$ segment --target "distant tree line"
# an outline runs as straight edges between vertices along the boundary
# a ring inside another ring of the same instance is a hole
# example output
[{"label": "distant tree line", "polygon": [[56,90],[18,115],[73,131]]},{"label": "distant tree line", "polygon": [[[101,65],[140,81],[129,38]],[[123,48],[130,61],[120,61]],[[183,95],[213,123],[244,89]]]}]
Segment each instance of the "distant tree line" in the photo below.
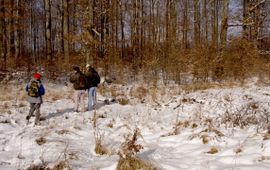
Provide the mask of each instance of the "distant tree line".
[{"label": "distant tree line", "polygon": [[[181,80],[181,73],[191,70],[195,78],[207,79],[211,75],[216,78],[221,76],[222,72],[226,71],[225,64],[233,61],[226,61],[224,55],[230,51],[240,52],[230,46],[234,39],[228,33],[230,29],[237,30],[239,47],[246,44],[249,48],[268,54],[270,41],[269,30],[270,21],[269,17],[270,5],[270,0],[140,0],[22,0],[0,0],[0,69],[5,70],[9,67],[16,68],[21,65],[31,67],[37,65],[43,65],[48,68],[56,63],[68,69],[70,64],[101,63],[107,73],[119,65],[129,64],[135,73],[144,68],[157,75],[156,68],[160,68],[165,79]],[[249,55],[247,50],[246,54],[238,55]],[[241,10],[234,10],[236,7]],[[249,43],[254,45],[249,47]]]}]

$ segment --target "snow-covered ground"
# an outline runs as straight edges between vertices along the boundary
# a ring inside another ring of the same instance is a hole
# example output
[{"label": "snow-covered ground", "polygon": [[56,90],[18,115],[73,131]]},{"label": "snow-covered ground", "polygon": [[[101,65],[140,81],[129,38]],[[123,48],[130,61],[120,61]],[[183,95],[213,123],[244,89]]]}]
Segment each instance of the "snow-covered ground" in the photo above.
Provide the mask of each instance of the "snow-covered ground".
[{"label": "snow-covered ground", "polygon": [[[125,98],[130,100],[123,105],[116,101],[109,104],[104,104],[105,97],[99,93],[96,113],[90,111],[77,113],[73,111],[72,91],[70,87],[45,84],[48,95],[44,97],[45,101],[41,108],[42,116],[45,120],[41,121],[41,126],[34,126],[34,117],[30,119],[32,123],[27,125],[25,118],[28,113],[29,105],[24,99],[23,87],[17,86],[14,93],[17,99],[11,98],[1,99],[0,128],[0,169],[26,169],[32,165],[44,165],[51,167],[64,160],[69,164],[72,169],[92,169],[115,170],[119,159],[118,154],[125,139],[133,134],[136,127],[141,131],[137,143],[144,147],[136,156],[155,165],[158,169],[175,170],[218,170],[222,169],[245,170],[270,170],[270,133],[267,129],[270,118],[270,87],[252,84],[228,88],[219,88],[189,92],[181,91],[180,95],[170,95],[166,91],[161,94],[152,95],[152,102],[146,99],[136,100],[126,94]],[[95,153],[96,138],[101,139],[103,147],[108,151],[106,155],[99,155]],[[50,93],[59,92],[53,96],[49,96]]]}]

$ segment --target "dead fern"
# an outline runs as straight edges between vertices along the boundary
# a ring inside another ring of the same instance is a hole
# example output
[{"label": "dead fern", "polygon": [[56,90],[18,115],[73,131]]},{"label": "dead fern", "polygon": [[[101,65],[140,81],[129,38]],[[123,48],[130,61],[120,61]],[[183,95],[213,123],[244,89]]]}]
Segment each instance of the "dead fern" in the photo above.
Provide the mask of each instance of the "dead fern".
[{"label": "dead fern", "polygon": [[139,151],[143,149],[143,146],[139,144],[136,143],[138,139],[138,136],[141,136],[140,132],[138,128],[136,128],[133,135],[131,139],[129,139],[127,138],[125,142],[122,145],[122,150],[121,148],[122,153],[120,153],[120,156],[123,157],[136,155]]},{"label": "dead fern", "polygon": [[141,151],[143,148],[143,146],[139,144],[136,143],[138,139],[139,136],[141,136],[140,132],[138,128],[136,128],[133,135],[131,139],[126,138],[126,140],[122,145],[121,151],[118,153],[120,157],[116,170],[136,170],[140,169],[145,170],[155,170],[158,169],[151,164],[137,157],[137,153]]}]

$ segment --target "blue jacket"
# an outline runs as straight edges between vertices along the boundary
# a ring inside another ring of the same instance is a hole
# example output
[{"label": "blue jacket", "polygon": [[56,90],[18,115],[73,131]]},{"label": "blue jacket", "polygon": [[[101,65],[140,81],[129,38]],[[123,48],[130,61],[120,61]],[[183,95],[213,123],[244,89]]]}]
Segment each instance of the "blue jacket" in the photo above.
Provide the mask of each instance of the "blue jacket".
[{"label": "blue jacket", "polygon": [[45,89],[41,82],[41,81],[38,80],[38,81],[34,79],[33,80],[32,78],[26,86],[25,90],[28,92],[29,88],[30,85],[32,81],[37,81],[39,85],[39,95],[38,97],[34,97],[28,96],[27,100],[31,103],[43,103],[42,99],[42,95],[46,94],[45,93]]}]

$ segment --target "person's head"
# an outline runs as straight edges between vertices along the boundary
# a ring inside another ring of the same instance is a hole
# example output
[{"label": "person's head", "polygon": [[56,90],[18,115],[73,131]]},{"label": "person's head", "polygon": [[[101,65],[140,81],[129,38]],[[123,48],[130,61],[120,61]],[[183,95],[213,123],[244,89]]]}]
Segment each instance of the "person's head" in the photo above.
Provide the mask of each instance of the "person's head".
[{"label": "person's head", "polygon": [[77,66],[73,66],[73,70],[77,72],[81,71],[79,70],[81,69]]},{"label": "person's head", "polygon": [[40,80],[41,76],[41,75],[37,72],[33,74],[33,76],[36,80]]},{"label": "person's head", "polygon": [[86,69],[88,69],[92,67],[90,64],[86,64]]}]

